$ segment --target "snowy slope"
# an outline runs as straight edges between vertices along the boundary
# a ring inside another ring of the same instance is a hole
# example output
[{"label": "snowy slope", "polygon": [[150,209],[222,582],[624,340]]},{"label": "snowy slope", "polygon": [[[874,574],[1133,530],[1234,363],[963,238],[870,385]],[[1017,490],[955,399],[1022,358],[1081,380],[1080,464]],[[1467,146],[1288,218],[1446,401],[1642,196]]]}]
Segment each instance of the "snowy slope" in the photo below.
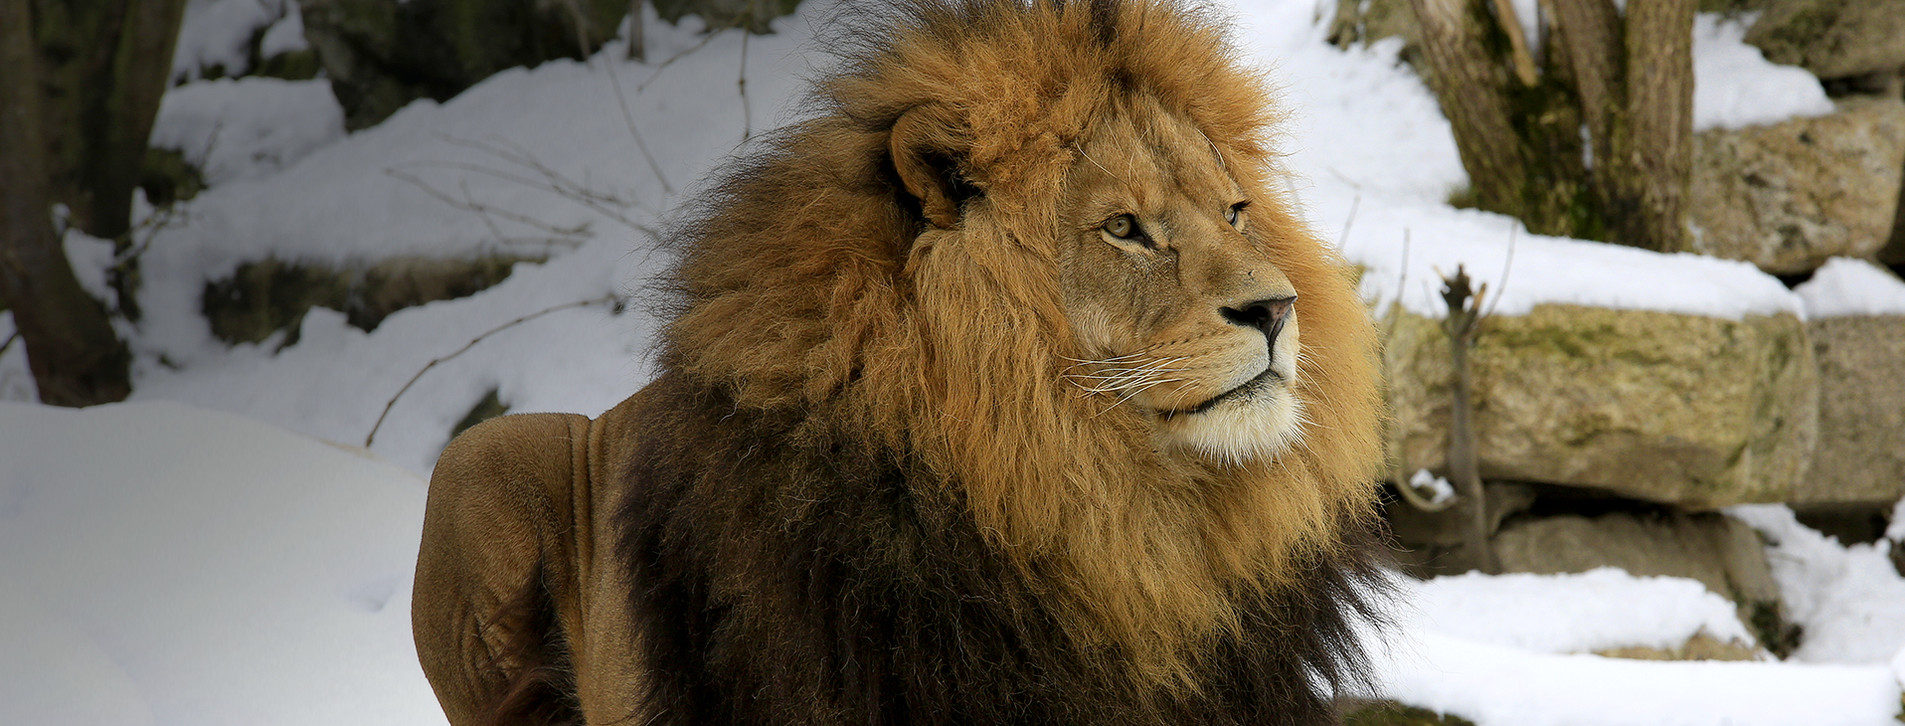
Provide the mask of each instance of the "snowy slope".
[{"label": "snowy slope", "polygon": [[0,722],[15,724],[174,724],[199,726],[425,724],[442,721],[409,643],[409,586],[422,514],[424,484],[413,475],[363,452],[332,446],[243,418],[171,403],[123,404],[78,411],[0,402],[0,553],[0,679]]}]

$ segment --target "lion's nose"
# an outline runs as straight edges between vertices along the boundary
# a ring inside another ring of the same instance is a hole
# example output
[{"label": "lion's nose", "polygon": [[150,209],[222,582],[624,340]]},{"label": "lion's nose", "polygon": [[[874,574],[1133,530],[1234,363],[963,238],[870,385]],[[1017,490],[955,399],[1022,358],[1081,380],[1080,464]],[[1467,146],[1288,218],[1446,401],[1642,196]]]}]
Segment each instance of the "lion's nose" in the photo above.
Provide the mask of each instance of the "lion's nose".
[{"label": "lion's nose", "polygon": [[1234,324],[1255,328],[1263,332],[1268,342],[1274,344],[1292,311],[1297,296],[1290,296],[1253,301],[1236,307],[1221,307],[1220,311],[1224,318]]}]

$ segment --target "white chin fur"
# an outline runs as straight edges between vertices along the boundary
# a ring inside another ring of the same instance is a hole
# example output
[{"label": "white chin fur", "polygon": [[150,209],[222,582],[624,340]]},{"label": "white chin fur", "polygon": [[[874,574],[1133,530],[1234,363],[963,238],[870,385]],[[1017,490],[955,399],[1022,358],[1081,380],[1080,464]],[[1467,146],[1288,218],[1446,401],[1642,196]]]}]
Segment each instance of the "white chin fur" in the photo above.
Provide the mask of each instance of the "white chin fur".
[{"label": "white chin fur", "polygon": [[1169,433],[1181,445],[1207,458],[1229,465],[1236,465],[1255,460],[1274,458],[1299,442],[1305,422],[1301,402],[1285,386],[1274,390],[1261,392],[1247,399],[1224,402],[1203,413],[1176,417],[1167,424]]}]

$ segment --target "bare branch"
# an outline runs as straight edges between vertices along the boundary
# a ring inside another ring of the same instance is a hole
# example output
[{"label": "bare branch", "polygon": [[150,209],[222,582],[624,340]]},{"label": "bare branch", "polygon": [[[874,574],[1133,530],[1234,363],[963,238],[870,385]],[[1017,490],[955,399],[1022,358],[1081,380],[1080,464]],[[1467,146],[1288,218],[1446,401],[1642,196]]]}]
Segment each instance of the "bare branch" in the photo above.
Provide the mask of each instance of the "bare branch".
[{"label": "bare branch", "polygon": [[621,303],[623,298],[611,294],[589,299],[561,304],[519,317],[483,332],[455,351],[446,355],[434,358],[408,380],[387,402],[366,438],[363,446],[368,449],[373,445],[375,436],[397,401],[419,380],[428,372],[438,365],[458,357],[489,337],[504,330],[559,311],[605,303]]}]

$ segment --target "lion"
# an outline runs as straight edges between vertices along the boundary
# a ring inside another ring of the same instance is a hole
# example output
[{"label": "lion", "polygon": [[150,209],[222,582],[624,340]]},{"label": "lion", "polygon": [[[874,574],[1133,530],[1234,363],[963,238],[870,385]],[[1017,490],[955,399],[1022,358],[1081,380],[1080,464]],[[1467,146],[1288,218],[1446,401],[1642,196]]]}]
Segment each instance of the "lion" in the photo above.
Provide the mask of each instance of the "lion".
[{"label": "lion", "polygon": [[1276,115],[1265,80],[1239,61],[1222,17],[1172,0],[913,0],[846,25],[839,67],[816,82],[810,113],[722,171],[674,229],[655,379],[603,416],[511,415],[471,428],[444,451],[432,476],[412,616],[421,662],[451,723],[804,724],[1307,724],[1333,722],[1335,696],[1366,673],[1360,624],[1379,617],[1375,506],[1379,415],[1373,327],[1346,265],[1299,216],[1273,146]]}]

